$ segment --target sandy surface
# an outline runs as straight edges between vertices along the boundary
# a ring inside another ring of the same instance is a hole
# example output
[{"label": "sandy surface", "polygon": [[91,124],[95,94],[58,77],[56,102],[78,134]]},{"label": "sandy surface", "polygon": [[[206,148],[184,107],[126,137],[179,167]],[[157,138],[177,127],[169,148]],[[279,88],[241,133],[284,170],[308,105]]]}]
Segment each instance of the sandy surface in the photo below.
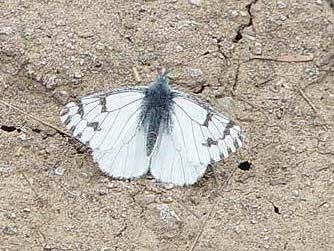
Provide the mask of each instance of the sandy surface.
[{"label": "sandy surface", "polygon": [[[229,115],[241,125],[247,138],[246,147],[223,162],[219,163],[196,185],[184,189],[156,184],[148,178],[130,182],[119,181],[103,176],[86,152],[53,129],[0,103],[0,250],[225,250],[334,250],[334,124],[334,3],[329,0],[275,0],[261,1],[206,0],[132,1],[0,0],[0,100],[13,104],[29,114],[57,127],[64,128],[59,119],[59,112],[68,100],[98,91],[106,91],[116,87],[146,84],[154,78],[157,67],[163,66],[172,69],[174,80],[173,87],[191,93],[211,103],[216,109]],[[238,165],[246,160],[253,165],[249,171],[239,169]]]}]

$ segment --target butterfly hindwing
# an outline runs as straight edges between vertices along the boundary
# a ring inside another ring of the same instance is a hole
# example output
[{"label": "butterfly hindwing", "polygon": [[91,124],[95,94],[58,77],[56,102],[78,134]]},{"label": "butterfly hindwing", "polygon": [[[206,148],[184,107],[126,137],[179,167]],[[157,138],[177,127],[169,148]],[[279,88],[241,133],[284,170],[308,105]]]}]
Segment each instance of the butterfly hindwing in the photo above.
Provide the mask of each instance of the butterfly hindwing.
[{"label": "butterfly hindwing", "polygon": [[169,132],[162,132],[159,136],[156,148],[153,154],[150,169],[153,176],[158,180],[164,182],[169,182],[180,185],[187,185],[195,183],[204,173],[208,165],[225,158],[231,153],[236,151],[236,149],[242,146],[243,139],[240,130],[239,126],[235,125],[230,119],[213,111],[212,108],[181,92],[174,92],[172,116],[172,130]]},{"label": "butterfly hindwing", "polygon": [[69,103],[65,108],[61,119],[76,138],[91,148],[94,161],[97,162],[101,170],[112,177],[127,179],[138,177],[147,173],[149,166],[149,160],[145,153],[145,133],[138,125],[142,102],[144,96],[145,88],[133,88],[116,90],[112,92],[99,94],[83,97],[77,102]]}]

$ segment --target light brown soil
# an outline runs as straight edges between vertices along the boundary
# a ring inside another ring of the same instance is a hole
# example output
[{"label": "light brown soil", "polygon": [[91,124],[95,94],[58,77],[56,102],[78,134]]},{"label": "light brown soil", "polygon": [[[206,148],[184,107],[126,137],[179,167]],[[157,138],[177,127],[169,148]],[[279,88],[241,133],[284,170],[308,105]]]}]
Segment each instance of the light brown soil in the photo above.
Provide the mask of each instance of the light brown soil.
[{"label": "light brown soil", "polygon": [[[78,146],[52,129],[0,103],[0,246],[0,250],[192,250],[328,250],[334,250],[334,126],[334,3],[330,1],[282,0],[257,1],[209,0],[130,1],[0,0],[0,100],[11,103],[29,114],[64,129],[59,120],[59,112],[68,100],[94,92],[109,90],[116,87],[146,84],[155,77],[157,67],[171,68],[174,78],[173,87],[191,93],[209,102],[218,110],[230,115],[241,125],[247,138],[247,145],[243,150],[217,165],[196,185],[185,188],[162,186],[146,178],[130,182],[120,181],[103,176],[86,152],[80,150]],[[248,171],[238,170],[238,164],[244,161],[252,162],[252,168]]]}]

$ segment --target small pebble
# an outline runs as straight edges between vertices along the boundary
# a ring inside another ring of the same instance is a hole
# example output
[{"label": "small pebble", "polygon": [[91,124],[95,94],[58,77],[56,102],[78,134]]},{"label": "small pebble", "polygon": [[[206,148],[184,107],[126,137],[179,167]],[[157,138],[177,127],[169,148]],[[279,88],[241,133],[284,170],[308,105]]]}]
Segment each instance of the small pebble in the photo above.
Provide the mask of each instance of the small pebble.
[{"label": "small pebble", "polygon": [[31,211],[29,208],[25,208],[24,207],[23,212],[28,213],[32,212]]},{"label": "small pebble", "polygon": [[203,75],[203,73],[200,69],[194,68],[189,68],[188,71],[189,75],[194,78],[198,77],[202,75]]},{"label": "small pebble", "polygon": [[22,141],[26,141],[27,139],[27,135],[25,133],[21,133],[17,138]]},{"label": "small pebble", "polygon": [[53,92],[53,96],[56,100],[58,102],[62,105],[66,105],[69,101],[69,94],[65,91],[58,91],[60,90]]},{"label": "small pebble", "polygon": [[0,174],[8,174],[12,171],[12,167],[8,165],[0,164]]},{"label": "small pebble", "polygon": [[228,15],[232,18],[233,18],[238,16],[238,12],[237,11],[233,9],[234,10],[228,10]]},{"label": "small pebble", "polygon": [[58,81],[57,80],[57,76],[54,74],[45,74],[47,75],[43,76],[42,83],[47,89],[54,89],[57,85]]},{"label": "small pebble", "polygon": [[279,9],[283,9],[287,7],[287,4],[280,0],[277,1],[277,6]]},{"label": "small pebble", "polygon": [[169,190],[170,190],[174,188],[174,185],[170,183],[165,183],[167,184],[163,184],[161,185],[164,189]]},{"label": "small pebble", "polygon": [[0,27],[0,35],[9,35],[13,32],[13,28],[11,27]]},{"label": "small pebble", "polygon": [[160,219],[167,221],[168,220],[172,217],[170,210],[168,206],[169,205],[163,204],[161,205],[159,205],[158,208],[160,216]]},{"label": "small pebble", "polygon": [[262,53],[262,47],[261,43],[256,42],[254,45],[254,48],[253,53],[256,55],[261,55]]},{"label": "small pebble", "polygon": [[64,173],[66,169],[61,166],[57,167],[54,171],[54,174],[60,176],[62,176]]},{"label": "small pebble", "polygon": [[83,74],[81,72],[77,71],[74,73],[74,78],[79,79],[83,77]]},{"label": "small pebble", "polygon": [[10,212],[12,213],[7,213],[5,214],[6,218],[12,220],[16,219],[16,215],[15,212]]},{"label": "small pebble", "polygon": [[3,233],[7,235],[15,235],[18,231],[17,227],[14,225],[7,225],[9,226],[5,226],[3,229]]},{"label": "small pebble", "polygon": [[189,3],[196,6],[200,6],[201,4],[201,0],[188,0]]}]

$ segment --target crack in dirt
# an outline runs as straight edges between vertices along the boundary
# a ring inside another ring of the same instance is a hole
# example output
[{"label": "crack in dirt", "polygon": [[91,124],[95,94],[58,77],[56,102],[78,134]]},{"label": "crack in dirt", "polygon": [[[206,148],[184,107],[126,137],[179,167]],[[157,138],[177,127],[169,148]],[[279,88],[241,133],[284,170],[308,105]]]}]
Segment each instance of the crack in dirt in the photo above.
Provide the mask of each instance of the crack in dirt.
[{"label": "crack in dirt", "polygon": [[15,131],[19,132],[19,134],[22,130],[19,128],[14,126],[2,125],[0,127],[1,131],[2,130],[9,133]]},{"label": "crack in dirt", "polygon": [[251,14],[251,9],[253,5],[257,3],[258,0],[254,0],[247,5],[246,6],[247,11],[249,15],[249,19],[248,23],[240,25],[237,31],[237,35],[234,37],[233,41],[234,43],[238,43],[243,37],[242,33],[244,29],[253,25],[253,17],[254,17],[252,13]]}]

